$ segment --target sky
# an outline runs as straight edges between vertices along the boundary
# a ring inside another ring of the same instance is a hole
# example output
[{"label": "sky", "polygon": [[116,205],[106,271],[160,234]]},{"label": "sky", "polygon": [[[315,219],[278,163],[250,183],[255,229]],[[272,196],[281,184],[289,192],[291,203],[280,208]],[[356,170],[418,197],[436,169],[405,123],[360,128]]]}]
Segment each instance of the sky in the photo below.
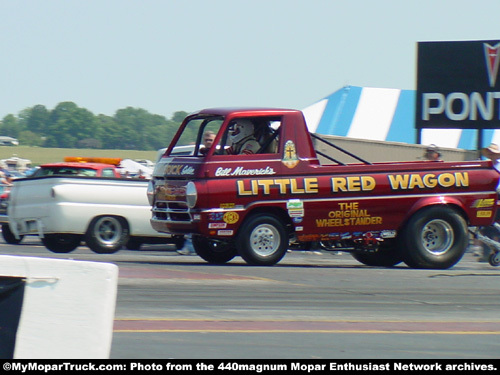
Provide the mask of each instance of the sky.
[{"label": "sky", "polygon": [[113,115],[119,109],[130,107],[139,108],[170,118],[175,111],[189,112],[210,107],[258,106],[303,109],[346,85],[406,89],[416,89],[416,48],[418,42],[431,41],[491,40],[500,38],[500,0],[254,0],[0,0],[0,85],[3,94],[0,101],[0,118],[40,104],[51,110],[60,102],[71,101],[95,114]]}]

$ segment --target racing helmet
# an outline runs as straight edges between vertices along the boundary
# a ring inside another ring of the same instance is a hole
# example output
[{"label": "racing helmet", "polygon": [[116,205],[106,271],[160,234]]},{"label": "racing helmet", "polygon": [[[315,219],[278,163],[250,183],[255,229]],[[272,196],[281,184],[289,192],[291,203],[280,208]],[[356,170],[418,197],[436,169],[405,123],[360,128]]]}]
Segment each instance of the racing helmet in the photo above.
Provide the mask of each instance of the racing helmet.
[{"label": "racing helmet", "polygon": [[229,133],[229,138],[232,143],[236,143],[249,136],[254,133],[254,124],[250,120],[244,119],[238,119],[230,126]]}]

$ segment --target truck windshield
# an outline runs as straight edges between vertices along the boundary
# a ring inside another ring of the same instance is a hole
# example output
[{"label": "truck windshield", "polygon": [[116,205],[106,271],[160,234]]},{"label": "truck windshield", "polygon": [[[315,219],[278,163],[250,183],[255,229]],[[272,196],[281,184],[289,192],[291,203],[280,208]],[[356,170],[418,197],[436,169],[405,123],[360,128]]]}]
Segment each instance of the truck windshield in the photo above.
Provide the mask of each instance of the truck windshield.
[{"label": "truck windshield", "polygon": [[184,128],[171,154],[173,155],[194,156],[201,156],[205,155],[208,149],[212,147],[212,143],[223,122],[223,117],[217,116],[212,116],[208,117],[196,117],[191,119]]},{"label": "truck windshield", "polygon": [[93,177],[97,176],[97,170],[88,168],[82,168],[68,167],[62,166],[60,167],[43,167],[35,172],[31,177],[36,177],[58,175],[69,176],[80,176]]}]

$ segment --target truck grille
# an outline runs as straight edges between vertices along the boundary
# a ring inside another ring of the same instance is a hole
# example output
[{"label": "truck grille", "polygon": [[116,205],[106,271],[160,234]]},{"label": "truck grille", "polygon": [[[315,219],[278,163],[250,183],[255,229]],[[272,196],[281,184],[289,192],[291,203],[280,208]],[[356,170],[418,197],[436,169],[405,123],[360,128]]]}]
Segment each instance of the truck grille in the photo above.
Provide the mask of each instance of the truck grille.
[{"label": "truck grille", "polygon": [[173,201],[157,201],[153,208],[153,220],[163,221],[175,223],[185,223],[191,221],[191,216],[188,208],[185,202]]}]

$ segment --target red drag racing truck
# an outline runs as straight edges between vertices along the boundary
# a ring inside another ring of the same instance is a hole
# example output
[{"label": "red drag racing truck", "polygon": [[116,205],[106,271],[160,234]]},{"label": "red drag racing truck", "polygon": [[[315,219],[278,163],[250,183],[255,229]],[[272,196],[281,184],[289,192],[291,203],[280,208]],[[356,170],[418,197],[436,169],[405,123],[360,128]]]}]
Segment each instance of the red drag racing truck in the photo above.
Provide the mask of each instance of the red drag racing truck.
[{"label": "red drag racing truck", "polygon": [[[486,226],[493,222],[496,211],[496,187],[500,177],[489,161],[451,162],[434,162],[426,161],[371,163],[308,132],[302,111],[282,109],[206,109],[187,116],[165,153],[156,166],[148,191],[152,212],[151,224],[156,231],[177,234],[192,234],[193,244],[198,255],[210,263],[222,264],[239,255],[250,265],[273,265],[280,261],[289,248],[305,248],[314,242],[329,250],[349,251],[355,259],[366,265],[390,267],[405,261],[409,267],[444,269],[451,267],[461,259],[468,245],[468,226]],[[314,150],[312,137],[329,144],[334,152],[327,154]],[[195,144],[190,155],[176,156],[171,154],[173,147]],[[203,147],[204,137],[209,131],[217,134],[211,148]],[[320,164],[319,155],[328,160],[326,165]]]}]

